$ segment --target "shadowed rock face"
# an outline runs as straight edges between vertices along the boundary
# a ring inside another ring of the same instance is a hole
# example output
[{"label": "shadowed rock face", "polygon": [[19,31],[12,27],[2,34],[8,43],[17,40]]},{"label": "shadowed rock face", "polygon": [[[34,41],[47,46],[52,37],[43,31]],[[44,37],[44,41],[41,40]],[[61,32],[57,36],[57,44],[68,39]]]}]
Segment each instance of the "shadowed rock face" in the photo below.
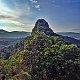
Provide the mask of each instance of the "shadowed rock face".
[{"label": "shadowed rock face", "polygon": [[37,21],[34,28],[33,28],[32,32],[42,32],[46,34],[46,35],[50,35],[53,36],[55,34],[51,28],[49,28],[49,26],[48,21],[47,23],[44,19],[41,19],[37,20]]}]

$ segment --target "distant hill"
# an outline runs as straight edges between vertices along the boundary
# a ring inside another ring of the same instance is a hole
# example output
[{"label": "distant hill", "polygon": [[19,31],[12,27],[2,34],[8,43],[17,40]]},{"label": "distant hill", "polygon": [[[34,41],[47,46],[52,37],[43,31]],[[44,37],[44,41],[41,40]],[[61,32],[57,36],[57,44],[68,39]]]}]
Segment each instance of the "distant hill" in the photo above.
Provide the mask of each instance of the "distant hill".
[{"label": "distant hill", "polygon": [[[25,37],[30,36],[30,32],[22,32],[16,31],[10,32],[0,29],[0,51],[1,53],[1,49],[6,48],[4,47],[8,48],[9,46],[13,46],[17,43],[23,40]],[[8,51],[9,51],[9,50],[8,49]],[[7,51],[6,50],[6,52],[7,52]]]},{"label": "distant hill", "polygon": [[59,35],[71,37],[76,39],[80,40],[80,33],[70,32],[58,32]]},{"label": "distant hill", "polygon": [[2,29],[0,29],[0,34],[2,33],[6,33],[8,32]]},{"label": "distant hill", "polygon": [[24,38],[30,35],[30,32],[22,32],[24,31],[21,32],[17,31],[9,32],[4,30],[0,30],[0,38]]}]

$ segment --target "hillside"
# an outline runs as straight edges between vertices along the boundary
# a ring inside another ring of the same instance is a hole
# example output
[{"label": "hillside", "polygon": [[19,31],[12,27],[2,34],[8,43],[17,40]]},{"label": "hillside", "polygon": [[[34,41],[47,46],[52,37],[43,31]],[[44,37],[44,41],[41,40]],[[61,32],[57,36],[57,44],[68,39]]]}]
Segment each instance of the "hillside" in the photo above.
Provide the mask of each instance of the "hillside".
[{"label": "hillside", "polygon": [[[50,26],[45,26],[48,24],[45,20],[41,19],[37,21],[36,24],[33,29],[31,35],[24,39],[23,44],[16,45],[15,49],[12,54],[9,58],[10,59],[5,60],[2,58],[0,58],[0,79],[3,80],[35,80],[80,80],[80,48],[77,47],[77,45],[66,42],[62,39],[63,37],[58,35],[52,31],[49,27]],[[45,29],[43,28],[44,26],[45,28]]]}]

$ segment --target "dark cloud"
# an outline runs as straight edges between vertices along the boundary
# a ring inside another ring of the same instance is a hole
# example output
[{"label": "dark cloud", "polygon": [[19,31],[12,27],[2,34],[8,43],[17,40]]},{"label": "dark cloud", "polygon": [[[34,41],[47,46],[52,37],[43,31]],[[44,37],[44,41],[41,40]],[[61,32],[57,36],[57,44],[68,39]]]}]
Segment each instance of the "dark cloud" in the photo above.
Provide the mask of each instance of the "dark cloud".
[{"label": "dark cloud", "polygon": [[13,17],[10,16],[0,15],[0,19],[11,18]]}]

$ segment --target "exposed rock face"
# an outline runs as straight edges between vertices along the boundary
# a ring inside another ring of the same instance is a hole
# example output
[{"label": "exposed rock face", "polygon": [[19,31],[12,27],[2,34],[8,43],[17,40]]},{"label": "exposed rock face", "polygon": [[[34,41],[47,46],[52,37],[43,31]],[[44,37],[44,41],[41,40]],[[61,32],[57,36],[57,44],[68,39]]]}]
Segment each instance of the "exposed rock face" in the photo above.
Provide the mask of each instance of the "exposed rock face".
[{"label": "exposed rock face", "polygon": [[44,19],[41,19],[37,20],[37,21],[34,28],[33,28],[32,32],[42,32],[46,34],[46,35],[50,35],[53,36],[54,34],[53,30],[50,28],[49,29],[49,25]]}]

